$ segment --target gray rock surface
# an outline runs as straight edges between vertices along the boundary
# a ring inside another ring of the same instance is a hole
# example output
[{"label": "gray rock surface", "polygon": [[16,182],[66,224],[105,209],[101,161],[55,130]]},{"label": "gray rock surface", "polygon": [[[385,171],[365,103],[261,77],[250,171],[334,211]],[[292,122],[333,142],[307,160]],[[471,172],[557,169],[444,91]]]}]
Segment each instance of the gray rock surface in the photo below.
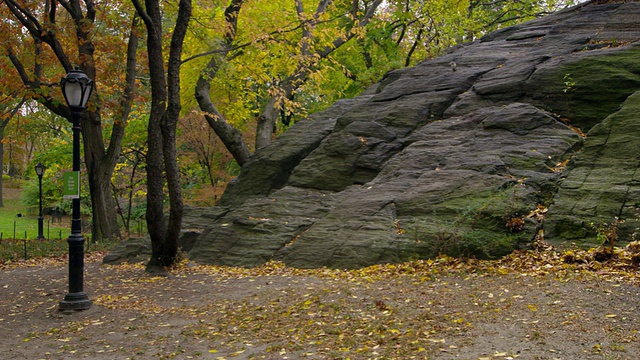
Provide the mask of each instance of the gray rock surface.
[{"label": "gray rock surface", "polygon": [[[189,218],[199,234],[188,254],[196,262],[253,267],[270,260],[280,260],[291,266],[355,268],[382,262],[395,262],[444,254],[495,258],[527,243],[544,228],[548,242],[596,241],[593,224],[612,220],[613,215],[626,219],[620,234],[630,240],[637,226],[640,184],[638,176],[640,61],[640,2],[583,5],[496,32],[414,67],[390,72],[373,89],[356,98],[337,102],[333,107],[294,125],[273,144],[257,152],[224,194],[218,207]],[[548,221],[540,220],[548,207]],[[450,66],[452,60],[458,65],[455,73]]]},{"label": "gray rock surface", "polygon": [[[582,151],[576,155],[569,167],[558,191],[554,198],[554,204],[550,207],[545,226],[547,237],[554,242],[569,241],[581,244],[591,245],[598,232],[598,228],[608,228],[616,219],[625,220],[618,227],[618,238],[623,241],[639,240],[640,224],[640,146],[640,90],[627,98],[620,110],[612,114],[588,132]],[[602,236],[606,231],[600,230]]]}]

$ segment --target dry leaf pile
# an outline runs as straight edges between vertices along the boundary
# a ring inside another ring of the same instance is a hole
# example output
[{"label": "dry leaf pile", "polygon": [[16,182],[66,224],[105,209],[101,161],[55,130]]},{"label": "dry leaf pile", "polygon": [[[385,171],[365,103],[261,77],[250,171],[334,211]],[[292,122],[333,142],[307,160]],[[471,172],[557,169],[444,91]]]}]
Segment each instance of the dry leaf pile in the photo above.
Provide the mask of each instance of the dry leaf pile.
[{"label": "dry leaf pile", "polygon": [[640,244],[634,243],[602,256],[603,249],[561,251],[542,243],[534,250],[517,252],[498,261],[484,261],[443,257],[400,264],[377,265],[358,270],[292,269],[274,261],[253,269],[197,265],[183,262],[166,277],[148,275],[141,264],[100,265],[91,258],[87,260],[86,289],[95,304],[89,311],[63,315],[57,311],[57,302],[64,296],[66,283],[63,259],[3,264],[1,270],[0,335],[13,358],[48,359],[90,358],[95,359],[199,359],[602,359],[635,359],[640,351],[638,343],[639,266]]}]

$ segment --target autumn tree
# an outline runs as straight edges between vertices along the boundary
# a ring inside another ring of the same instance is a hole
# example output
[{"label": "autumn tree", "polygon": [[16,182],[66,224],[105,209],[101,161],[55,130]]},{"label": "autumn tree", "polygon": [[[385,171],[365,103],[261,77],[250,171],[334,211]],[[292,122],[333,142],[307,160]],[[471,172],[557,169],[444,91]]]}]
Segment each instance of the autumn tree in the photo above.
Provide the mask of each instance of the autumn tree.
[{"label": "autumn tree", "polygon": [[[165,56],[163,38],[163,24],[165,20],[159,0],[145,0],[144,5],[139,0],[131,0],[147,28],[147,47],[151,94],[151,105],[147,130],[148,135],[147,166],[147,204],[146,221],[152,244],[152,256],[146,268],[150,271],[169,266],[176,262],[178,253],[178,241],[180,234],[183,211],[182,193],[179,176],[179,170],[176,158],[176,128],[181,109],[180,94],[180,72],[182,49],[191,14],[191,0],[180,0],[169,48],[167,65],[165,73]],[[169,197],[169,215],[167,223],[164,214],[164,186],[165,178]]]},{"label": "autumn tree", "polygon": [[[25,101],[24,98],[15,99],[15,94],[7,94],[1,91],[0,92],[0,175],[2,175],[2,169],[4,169],[4,155],[5,133],[7,126],[11,120],[21,108]],[[0,176],[0,207],[4,207],[3,197],[2,195],[3,183],[2,176]]]},{"label": "autumn tree", "polygon": [[147,152],[147,136],[146,132],[147,120],[146,113],[134,110],[125,131],[120,159],[115,168],[114,175],[112,178],[112,186],[114,194],[120,201],[116,201],[117,211],[126,232],[131,233],[132,220],[138,220],[144,216],[143,207],[147,206],[142,200],[146,195],[146,177],[145,164]]},{"label": "autumn tree", "polygon": [[[0,175],[4,173],[5,144],[7,140],[5,136],[6,131],[9,124],[19,113],[26,101],[25,97],[21,90],[20,82],[12,68],[11,62],[5,57],[0,58],[0,76],[3,80],[0,84]],[[3,180],[1,175],[0,177],[0,207],[4,207],[4,202],[2,193],[3,185]],[[0,22],[0,32],[6,33],[9,29],[7,22]]]},{"label": "autumn tree", "polygon": [[[207,49],[209,60],[200,73],[195,89],[196,99],[205,117],[240,165],[244,164],[250,155],[250,150],[238,130],[233,127],[211,99],[211,83],[224,67],[244,68],[254,73],[245,75],[262,87],[267,87],[254,99],[258,106],[256,113],[255,150],[270,144],[278,118],[286,119],[293,111],[299,110],[294,100],[295,94],[330,55],[353,38],[362,35],[364,27],[369,24],[382,0],[365,1],[355,0],[349,3],[321,0],[309,11],[311,4],[298,0],[281,3],[252,4],[262,10],[270,11],[269,5],[276,8],[280,15],[267,29],[251,27],[251,20],[246,20],[243,36],[237,37],[242,0],[232,0],[224,11],[222,34],[219,42],[215,42],[215,47]],[[253,20],[257,19],[257,9],[253,9]],[[256,66],[250,64],[262,59]],[[270,58],[275,62],[264,61]]]},{"label": "autumn tree", "polygon": [[[135,79],[137,41],[135,20],[132,12],[120,3],[97,4],[92,0],[48,0],[41,2],[14,0],[3,0],[1,11],[7,20],[3,22],[2,38],[5,54],[10,60],[23,85],[24,96],[34,99],[59,116],[70,119],[71,112],[64,102],[57,85],[60,79],[76,65],[96,82],[96,90],[81,120],[84,150],[84,158],[89,180],[93,220],[92,239],[116,238],[120,237],[110,183],[110,178],[119,155],[122,138],[131,106]],[[106,115],[111,128],[108,145],[103,136],[103,119]],[[128,44],[122,41],[128,39]]]},{"label": "autumn tree", "polygon": [[[35,154],[45,148],[50,143],[60,139],[60,137],[54,137],[47,127],[53,125],[49,120],[55,119],[57,123],[63,123],[62,119],[54,115],[36,102],[32,100],[25,100],[18,111],[13,115],[11,120],[3,130],[2,146],[3,158],[3,170],[11,177],[17,177],[34,168],[28,169],[27,167],[33,159]],[[67,160],[71,161],[70,156]]]},{"label": "autumn tree", "polygon": [[[573,0],[554,0],[544,1],[534,0],[516,1],[506,0],[484,1],[474,0],[464,1],[432,0],[427,2],[410,0],[399,0],[389,2],[384,15],[377,20],[368,40],[368,50],[377,47],[384,48],[384,57],[397,67],[413,66],[417,62],[437,56],[449,47],[472,41],[489,32],[548,14],[574,4]],[[372,60],[369,65],[374,66]]]},{"label": "autumn tree", "polygon": [[[197,103],[207,121],[224,142],[238,163],[242,165],[250,155],[251,149],[263,147],[270,142],[278,120],[286,126],[292,117],[300,118],[310,111],[321,109],[339,98],[356,95],[390,70],[412,65],[419,61],[437,56],[449,47],[473,40],[492,30],[543,15],[572,3],[571,1],[556,0],[541,2],[536,0],[487,2],[434,0],[428,1],[401,0],[385,2],[355,0],[350,2],[285,0],[247,2],[231,0],[224,9],[218,9],[214,3],[204,2],[194,13],[198,23],[209,27],[192,32],[198,46],[192,45],[187,60],[197,62],[202,69],[195,85]],[[255,133],[255,146],[247,145],[238,129],[243,119],[254,122],[249,132]],[[263,13],[272,13],[278,15],[265,18]]]},{"label": "autumn tree", "polygon": [[224,143],[228,150],[237,162],[241,166],[250,158],[251,152],[244,140],[240,131],[229,123],[225,117],[217,108],[211,98],[211,83],[223,65],[228,60],[233,49],[237,27],[239,13],[244,0],[232,0],[224,12],[222,39],[216,48],[212,49],[208,49],[209,57],[208,63],[200,72],[195,88],[195,98],[208,123]]},{"label": "autumn tree", "polygon": [[[219,138],[210,126],[203,120],[201,115],[194,111],[184,115],[179,124],[179,157],[181,161],[183,178],[192,183],[203,182],[213,188],[217,187],[220,183],[228,181],[228,167],[232,160],[231,156],[225,149]],[[196,169],[201,169],[202,175],[194,174]]]}]

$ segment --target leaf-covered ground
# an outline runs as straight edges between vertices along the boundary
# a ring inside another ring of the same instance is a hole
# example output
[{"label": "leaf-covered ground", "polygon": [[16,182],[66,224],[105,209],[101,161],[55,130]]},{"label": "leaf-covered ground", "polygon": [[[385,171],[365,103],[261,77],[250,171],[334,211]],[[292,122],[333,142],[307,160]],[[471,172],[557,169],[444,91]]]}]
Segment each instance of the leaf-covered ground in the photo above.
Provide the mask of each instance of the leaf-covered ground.
[{"label": "leaf-covered ground", "polygon": [[113,266],[101,265],[98,256],[86,260],[85,289],[94,302],[92,309],[67,314],[58,311],[58,301],[63,298],[67,288],[67,269],[63,260],[50,259],[0,265],[0,334],[4,359],[168,359],[571,359],[637,359],[640,352],[640,298],[637,245],[616,250],[612,259],[605,260],[598,251],[558,251],[547,246],[534,251],[518,252],[500,261],[457,260],[445,257],[396,265],[381,265],[353,271],[292,269],[275,262],[253,269],[199,266],[184,262],[167,277],[155,277],[146,273],[141,265],[132,264]]}]

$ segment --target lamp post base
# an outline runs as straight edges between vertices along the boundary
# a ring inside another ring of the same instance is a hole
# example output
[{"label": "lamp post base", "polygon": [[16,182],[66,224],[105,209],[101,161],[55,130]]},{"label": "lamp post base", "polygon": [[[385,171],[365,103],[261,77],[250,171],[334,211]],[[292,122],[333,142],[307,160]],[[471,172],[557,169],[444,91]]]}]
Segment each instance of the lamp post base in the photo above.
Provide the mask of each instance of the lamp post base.
[{"label": "lamp post base", "polygon": [[42,214],[42,210],[40,210],[40,215],[38,219],[38,234],[36,239],[39,240],[45,240],[46,238],[44,236],[43,232],[44,228],[43,224],[44,220]]},{"label": "lamp post base", "polygon": [[92,302],[89,298],[85,292],[81,292],[79,293],[70,293],[66,294],[64,299],[59,302],[59,311],[76,310],[87,310],[92,306]]}]

